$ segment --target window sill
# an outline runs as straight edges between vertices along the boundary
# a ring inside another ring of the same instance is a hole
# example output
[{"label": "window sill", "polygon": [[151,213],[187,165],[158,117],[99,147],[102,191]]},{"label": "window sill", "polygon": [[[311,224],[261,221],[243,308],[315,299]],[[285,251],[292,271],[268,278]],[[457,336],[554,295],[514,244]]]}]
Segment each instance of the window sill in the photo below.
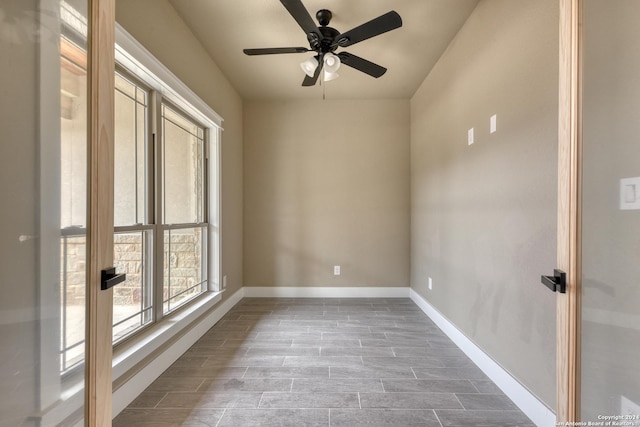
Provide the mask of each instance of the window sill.
[{"label": "window sill", "polygon": [[112,376],[114,383],[123,375],[150,356],[157,350],[170,341],[198,318],[205,313],[221,300],[223,291],[211,292],[195,301],[188,307],[162,320],[139,334],[135,338],[125,341],[114,349],[112,369]]}]

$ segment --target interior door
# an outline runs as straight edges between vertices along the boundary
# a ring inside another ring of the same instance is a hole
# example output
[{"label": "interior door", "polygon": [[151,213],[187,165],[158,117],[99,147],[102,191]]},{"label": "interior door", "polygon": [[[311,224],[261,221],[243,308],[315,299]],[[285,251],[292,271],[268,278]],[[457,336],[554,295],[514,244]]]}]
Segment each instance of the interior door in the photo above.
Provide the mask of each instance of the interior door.
[{"label": "interior door", "polygon": [[557,413],[559,422],[571,421],[604,425],[640,426],[640,251],[640,101],[640,34],[637,30],[640,19],[640,3],[633,0],[561,0],[560,156],[558,265],[567,272],[566,293],[558,296],[558,392]]},{"label": "interior door", "polygon": [[[111,313],[109,292],[99,293],[99,271],[110,262],[113,223],[96,221],[96,212],[106,216],[111,209],[105,189],[95,183],[112,180],[113,161],[107,156],[101,158],[95,153],[108,147],[109,112],[112,108],[103,92],[113,93],[112,85],[113,45],[109,23],[113,26],[113,0],[7,0],[0,3],[0,54],[1,60],[0,99],[0,193],[2,197],[2,230],[0,266],[3,296],[0,302],[0,426],[109,425],[111,418]],[[111,46],[96,59],[95,43]]]}]

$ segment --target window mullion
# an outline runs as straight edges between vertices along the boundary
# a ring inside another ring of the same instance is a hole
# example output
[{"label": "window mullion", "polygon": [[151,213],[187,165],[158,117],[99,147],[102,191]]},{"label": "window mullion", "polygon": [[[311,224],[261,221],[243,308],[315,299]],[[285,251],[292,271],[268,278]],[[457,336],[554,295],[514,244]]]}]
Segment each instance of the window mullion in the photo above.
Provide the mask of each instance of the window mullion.
[{"label": "window mullion", "polygon": [[154,319],[157,321],[163,317],[163,295],[164,273],[164,213],[162,208],[164,199],[163,182],[164,167],[163,162],[163,126],[161,116],[161,108],[162,98],[158,92],[152,91],[152,97],[151,108],[153,144],[154,184],[154,198],[153,202],[154,210],[154,221],[155,227],[154,236],[155,238],[153,294],[154,306]]}]

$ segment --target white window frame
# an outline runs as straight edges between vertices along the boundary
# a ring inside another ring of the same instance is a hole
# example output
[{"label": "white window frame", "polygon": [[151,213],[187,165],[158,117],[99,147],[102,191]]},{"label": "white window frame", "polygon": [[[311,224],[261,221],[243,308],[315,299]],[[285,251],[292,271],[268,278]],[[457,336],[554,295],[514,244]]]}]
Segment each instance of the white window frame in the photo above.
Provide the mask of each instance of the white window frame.
[{"label": "white window frame", "polygon": [[[205,128],[208,143],[205,144],[209,166],[207,176],[208,181],[207,208],[207,272],[208,292],[191,301],[182,308],[161,317],[157,317],[153,324],[121,343],[114,349],[113,368],[113,376],[115,380],[173,338],[200,316],[220,301],[223,290],[220,271],[221,259],[221,216],[220,209],[221,157],[222,117],[192,91],[116,22],[116,38],[115,55],[116,63],[171,105],[188,115]],[[156,302],[154,310],[161,309]]]},{"label": "white window frame", "polygon": [[[124,68],[127,72],[204,126],[208,133],[207,156],[209,164],[207,190],[207,236],[207,275],[208,291],[176,311],[155,320],[152,324],[117,345],[113,350],[112,371],[112,380],[116,383],[134,368],[189,329],[196,321],[222,300],[221,261],[221,244],[222,238],[220,204],[222,118],[172,73],[116,22],[116,41],[115,52],[116,64]],[[73,375],[64,378],[54,370],[49,371],[52,375],[48,382],[58,384],[56,392],[49,398],[57,398],[63,402],[52,411],[42,411],[41,418],[42,425],[56,425],[64,420],[65,415],[81,408],[83,400],[84,384]],[[53,93],[49,103],[54,106],[59,104],[59,94]],[[46,125],[55,129],[55,121]],[[59,57],[50,59],[58,63]],[[45,397],[44,401],[51,400]]]}]

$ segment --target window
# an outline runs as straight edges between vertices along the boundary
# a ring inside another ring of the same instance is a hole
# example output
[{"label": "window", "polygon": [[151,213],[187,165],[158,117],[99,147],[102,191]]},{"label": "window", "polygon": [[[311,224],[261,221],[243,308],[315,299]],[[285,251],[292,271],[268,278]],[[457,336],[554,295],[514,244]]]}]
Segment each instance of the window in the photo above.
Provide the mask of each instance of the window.
[{"label": "window", "polygon": [[[115,83],[114,265],[119,273],[126,273],[127,281],[113,288],[113,339],[114,345],[133,336],[136,332],[161,320],[209,291],[218,291],[219,238],[217,221],[219,117],[170,74],[166,74],[175,86],[170,87],[121,48],[116,46],[118,62]],[[85,224],[75,218],[84,218],[86,174],[86,158],[80,150],[70,150],[77,139],[86,145],[86,127],[80,119],[86,114],[78,108],[84,104],[77,99],[86,99],[86,54],[64,36],[61,41],[62,109],[62,175],[61,292],[61,372],[70,372],[84,361],[84,315],[86,274],[83,261],[86,237]],[[131,45],[132,50],[139,50],[139,46]],[[180,93],[189,95],[187,100]]]},{"label": "window", "polygon": [[163,104],[161,118],[161,175],[162,201],[161,205],[163,241],[163,314],[167,314],[198,295],[207,290],[207,264],[206,260],[207,232],[205,201],[206,188],[205,129],[167,104]]},{"label": "window", "polygon": [[[114,262],[118,273],[127,273],[127,280],[121,285],[114,288],[114,319],[113,338],[115,344],[148,324],[172,312],[208,290],[208,231],[206,201],[207,188],[206,128],[153,90],[149,89],[121,69],[116,76],[115,161],[116,169],[114,191],[115,200],[114,213],[115,230],[114,241]],[[151,118],[159,114],[160,121],[153,127]],[[147,102],[151,98],[157,102]]]},{"label": "window", "polygon": [[60,145],[60,272],[60,320],[61,324],[60,337],[60,368],[64,373],[79,365],[84,359],[85,330],[86,242],[87,129],[87,91],[86,56],[82,42],[75,43],[73,39],[82,40],[70,29],[64,28],[69,37],[62,36],[60,40],[60,127],[61,134]]},{"label": "window", "polygon": [[153,194],[152,180],[149,174],[151,161],[148,141],[149,117],[149,90],[121,71],[117,71],[115,78],[115,143],[114,162],[116,171],[114,175],[114,265],[119,272],[126,273],[127,279],[124,283],[114,288],[113,311],[113,342],[117,342],[143,326],[153,321],[153,243],[154,229],[149,205]]}]

